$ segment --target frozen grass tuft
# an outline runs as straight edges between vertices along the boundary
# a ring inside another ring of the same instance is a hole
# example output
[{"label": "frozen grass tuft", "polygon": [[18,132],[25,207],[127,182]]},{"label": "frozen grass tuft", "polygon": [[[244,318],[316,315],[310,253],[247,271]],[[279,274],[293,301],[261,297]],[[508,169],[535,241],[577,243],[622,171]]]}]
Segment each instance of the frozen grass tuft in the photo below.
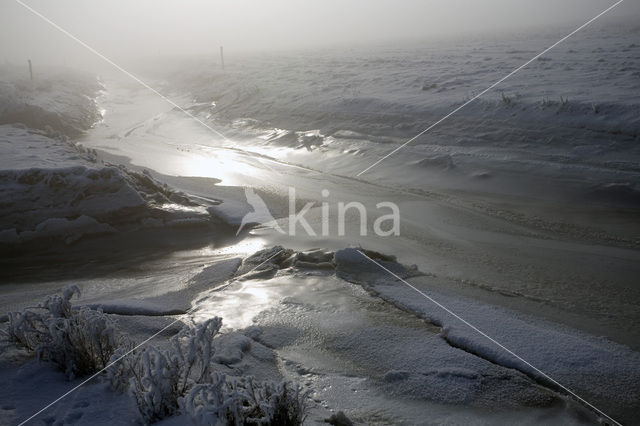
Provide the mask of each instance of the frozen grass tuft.
[{"label": "frozen grass tuft", "polygon": [[501,93],[501,101],[504,105],[508,106],[512,106],[513,104],[514,103],[512,98],[504,94],[506,93],[502,92]]},{"label": "frozen grass tuft", "polygon": [[85,308],[76,312],[69,318],[57,318],[49,322],[49,329],[51,340],[39,345],[36,350],[40,359],[51,361],[64,370],[69,378],[80,377],[100,371],[107,365],[111,356],[119,345],[114,324],[108,317],[101,312]]},{"label": "frozen grass tuft", "polygon": [[133,352],[134,343],[118,336],[115,323],[101,311],[95,311],[87,308],[73,309],[71,299],[80,292],[77,286],[65,287],[60,295],[51,296],[38,306],[9,314],[6,333],[9,340],[37,354],[40,359],[52,362],[64,371],[70,379],[95,373],[105,368],[113,389],[131,394],[136,402],[143,421],[149,424],[184,412],[199,423],[243,425],[301,425],[305,417],[307,393],[299,386],[287,383],[255,382],[252,377],[232,377],[214,371],[214,341],[222,325],[222,320],[216,317],[194,327],[185,327],[171,338],[167,350],[150,346]]},{"label": "frozen grass tuft", "polygon": [[[125,357],[111,368],[108,373],[113,388],[122,391],[130,391],[135,398],[142,417],[150,423],[179,413],[178,401],[195,383],[207,383],[211,381],[212,358],[215,352],[212,346],[213,340],[218,333],[222,324],[221,318],[215,317],[195,327],[187,327],[170,339],[170,347],[166,350],[160,350],[154,347],[149,347]],[[127,348],[121,348],[113,354],[113,360],[117,359],[127,352]]]},{"label": "frozen grass tuft", "polygon": [[548,97],[544,97],[540,103],[543,108],[557,107],[557,111],[560,111],[570,109],[571,105],[568,97],[560,96],[559,102],[552,100]]},{"label": "frozen grass tuft", "polygon": [[[165,350],[149,347],[123,359],[108,371],[113,388],[122,391],[128,391],[134,396],[143,420],[150,423],[182,413],[189,415],[198,424],[253,425],[300,425],[305,418],[307,394],[299,387],[287,383],[255,382],[252,377],[229,377],[213,370],[215,351],[212,344],[222,325],[221,319],[217,317],[195,327],[186,327],[171,339],[169,348]],[[112,355],[116,359],[127,351],[124,347]]]},{"label": "frozen grass tuft", "polygon": [[122,341],[116,334],[115,323],[101,311],[94,311],[87,308],[72,310],[71,298],[80,292],[77,286],[64,287],[61,295],[50,296],[41,304],[34,308],[28,308],[21,312],[13,312],[8,315],[8,327],[6,332],[9,340],[36,353],[39,359],[52,362],[64,371],[70,379],[94,373],[104,368]]},{"label": "frozen grass tuft", "polygon": [[278,384],[271,382],[255,382],[252,377],[234,378],[228,378],[224,375],[215,373],[212,377],[212,383],[197,385],[180,401],[184,411],[196,424],[257,425],[277,425],[288,426],[301,425],[305,420],[307,408],[306,404],[307,394],[299,385],[293,386],[285,382]]}]

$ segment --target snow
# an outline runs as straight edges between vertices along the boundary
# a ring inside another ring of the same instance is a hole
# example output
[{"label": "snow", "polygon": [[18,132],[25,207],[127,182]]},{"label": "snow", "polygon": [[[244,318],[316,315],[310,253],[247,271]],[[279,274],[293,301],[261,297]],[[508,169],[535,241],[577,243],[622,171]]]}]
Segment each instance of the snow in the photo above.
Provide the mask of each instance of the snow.
[{"label": "snow", "polygon": [[[218,261],[193,276],[181,291],[137,301],[105,301],[92,307],[111,308],[120,330],[133,330],[142,338],[160,327],[148,326],[142,315],[172,314],[150,307],[154,303],[174,308],[194,299],[193,317],[197,324],[219,314],[229,319],[222,334],[214,339],[214,363],[232,368],[235,374],[256,374],[274,379],[281,368],[285,378],[303,383],[313,391],[313,418],[326,418],[331,410],[344,410],[351,419],[367,423],[375,416],[392,416],[397,421],[417,422],[425,417],[450,421],[473,421],[507,422],[517,414],[521,421],[534,423],[545,417],[549,423],[574,424],[592,416],[552,387],[545,387],[529,378],[536,375],[491,346],[405,289],[394,279],[390,279],[354,249],[344,249],[335,253],[325,250],[298,252],[275,247],[260,251],[241,262],[238,258]],[[600,396],[622,393],[617,404],[632,405],[638,355],[620,346],[496,307],[456,297],[433,294],[454,309],[463,309],[468,321],[477,321],[491,333],[497,322],[511,332],[494,336],[524,353],[535,347],[537,352],[526,355],[570,386],[576,386],[584,394]],[[368,255],[420,286],[421,280],[436,279],[396,262],[393,256],[367,251]],[[41,406],[47,401],[37,398],[12,401],[13,413],[21,419],[28,414],[27,406]],[[99,398],[115,398],[98,381],[82,391]],[[6,380],[13,381],[17,375],[33,367],[33,362],[21,363],[18,370],[3,369]],[[268,275],[247,274],[246,270],[275,255],[270,263],[264,263]],[[59,419],[75,399],[62,401],[56,410],[46,415]],[[542,351],[545,344],[560,339],[565,345]],[[483,410],[499,407],[499,416]],[[457,407],[454,414],[444,408],[451,404]],[[185,421],[180,415],[167,423]],[[629,379],[621,384],[622,369]],[[609,373],[619,381],[605,381]],[[6,351],[3,362],[9,362],[10,351]],[[52,392],[57,392],[57,385],[47,385]],[[601,390],[593,385],[594,373]],[[339,276],[358,283],[352,285]],[[153,344],[167,345],[156,340]]]},{"label": "snow", "polygon": [[[337,276],[364,286],[366,293],[329,274],[326,268],[313,269],[311,261],[279,262],[278,273],[230,283],[222,292],[205,292],[196,304],[195,318],[208,318],[214,311],[234,319],[226,325],[227,329],[245,329],[248,336],[273,348],[289,363],[292,377],[322,377],[338,375],[345,371],[359,371],[369,378],[365,389],[377,389],[398,397],[407,396],[437,403],[492,407],[499,403],[503,408],[524,406],[545,407],[560,398],[573,398],[542,375],[376,266],[355,249],[336,251],[334,261]],[[373,252],[366,252],[380,263],[428,293],[432,297],[565,386],[607,412],[631,410],[637,403],[640,355],[621,345],[512,311],[465,298],[433,291],[428,285],[437,278],[398,263],[391,257]],[[294,253],[293,258],[314,259],[317,265],[322,265],[327,252]],[[376,303],[371,294],[412,314],[403,314],[388,305],[375,308]],[[335,409],[359,405],[343,394]],[[257,254],[258,260],[278,248]],[[335,376],[330,382],[335,385],[338,380]],[[610,396],[619,394],[614,403]],[[395,315],[391,322],[385,315]]]},{"label": "snow", "polygon": [[0,241],[3,251],[40,240],[63,242],[68,245],[87,236],[127,232],[148,228],[196,226],[205,227],[210,225],[212,217],[206,206],[195,203],[186,196],[155,180],[144,170],[137,172],[104,162],[94,150],[86,148],[76,140],[101,119],[96,101],[104,87],[95,78],[88,75],[43,70],[41,78],[34,82],[22,80],[17,70],[6,65],[3,70],[0,88],[0,160],[0,201],[5,213],[0,220]]},{"label": "snow", "polygon": [[[221,324],[221,318],[212,318],[197,326],[172,327],[177,320],[167,325],[171,338],[168,343],[157,339],[109,368],[107,376],[111,382],[112,389],[108,389],[102,375],[83,385],[81,392],[75,392],[38,417],[46,422],[67,421],[88,422],[93,415],[101,415],[98,424],[104,419],[114,424],[130,424],[140,419],[153,420],[177,414],[179,399],[182,394],[198,384],[209,383],[209,374],[231,383],[243,374],[256,375],[256,403],[264,404],[263,409],[276,402],[267,395],[261,395],[257,389],[271,389],[283,385],[270,384],[270,380],[282,381],[274,366],[275,359],[269,349],[239,333],[217,334]],[[21,421],[80,381],[69,374],[67,382],[46,363],[39,363],[12,343],[3,342],[0,358],[0,377],[4,383],[12,383],[12,390],[23,388],[23,382],[40,387],[41,392],[9,394],[2,392],[4,419],[12,423]],[[145,320],[131,316],[122,317],[84,309],[74,310],[68,300],[79,292],[77,286],[62,290],[62,296],[51,296],[41,305],[50,309],[49,317],[58,324],[67,315],[69,319],[86,318],[83,340],[70,340],[84,345],[93,338],[109,339],[114,344],[121,339],[121,332],[145,325]],[[119,417],[105,416],[97,406],[92,406],[96,401],[113,401]],[[65,328],[53,327],[51,345],[70,344],[66,340],[58,342],[56,335]],[[131,368],[140,371],[142,379],[129,381]],[[126,393],[117,393],[134,384],[135,400]],[[119,358],[130,346],[124,345],[113,354],[112,359]],[[71,357],[69,362],[73,362],[73,356],[82,356],[69,350],[58,354]],[[147,340],[147,334],[133,334]],[[138,409],[133,404],[134,400],[138,403]],[[96,321],[103,321],[102,327]]]},{"label": "snow", "polygon": [[429,285],[438,278],[427,276],[407,279],[402,267],[391,268],[397,275],[404,276],[410,283],[426,293],[434,300],[528,362],[524,363],[444,309],[387,273],[378,269],[378,275],[371,273],[371,266],[363,265],[363,260],[378,268],[367,260],[355,249],[346,249],[335,254],[339,273],[342,265],[346,266],[347,279],[360,283],[380,297],[441,327],[443,337],[451,344],[499,365],[519,370],[551,386],[555,386],[543,373],[587,399],[594,398],[599,403],[615,405],[610,399],[611,395],[617,395],[615,403],[621,406],[634,406],[640,394],[640,355],[626,347],[598,337],[586,335],[564,327],[501,308],[485,304],[456,295],[448,295],[432,290]]},{"label": "snow", "polygon": [[220,260],[204,268],[198,273],[177,289],[163,294],[144,298],[129,298],[125,300],[111,300],[106,298],[98,302],[86,304],[93,309],[100,309],[104,312],[120,315],[136,315],[159,316],[183,314],[190,310],[192,301],[198,299],[200,293],[207,291],[217,291],[219,287],[234,276],[241,263],[241,258],[233,258]]},{"label": "snow", "polygon": [[4,206],[6,213],[0,220],[0,241],[4,244],[20,244],[39,239],[59,239],[69,244],[87,235],[103,234],[147,228],[193,224],[202,226],[211,220],[206,208],[193,203],[184,196],[162,185],[143,173],[136,173],[116,166],[99,163],[93,152],[63,140],[50,138],[37,132],[10,125],[0,126],[0,140],[4,154],[0,162],[0,203]]},{"label": "snow", "polygon": [[51,136],[78,137],[102,118],[96,103],[96,98],[103,89],[102,83],[90,74],[77,72],[66,69],[47,68],[43,67],[35,80],[31,81],[27,79],[22,68],[7,64],[0,67],[0,124],[15,123],[21,123],[33,129],[41,130]]},{"label": "snow", "polygon": [[[44,366],[35,360],[20,359],[9,363],[3,362],[0,371],[1,380],[4,385],[0,390],[0,398],[3,402],[0,413],[0,424],[5,425],[17,424],[33,414],[36,407],[42,407],[72,388],[76,383],[67,381],[63,373]],[[89,383],[84,387],[82,392],[71,394],[64,403],[54,406],[41,416],[40,421],[87,424],[108,425],[130,424],[132,419],[137,418],[137,409],[133,400],[129,398],[123,398],[116,393],[110,391],[108,383]]]},{"label": "snow", "polygon": [[[370,262],[354,249],[328,249],[370,239],[302,238],[288,242],[295,246],[328,247],[302,252],[282,249],[287,236],[253,232],[223,242],[231,246],[220,249],[217,238],[235,227],[251,209],[245,201],[245,189],[217,184],[255,186],[276,217],[283,217],[282,188],[294,183],[305,197],[327,187],[340,200],[362,195],[375,202],[392,194],[403,203],[403,238],[375,241],[375,248],[399,257],[369,251],[365,253],[595,405],[625,421],[637,418],[640,376],[640,355],[623,345],[513,310],[447,291],[450,280],[399,262],[422,257],[452,276],[468,276],[483,289],[546,304],[593,306],[584,300],[615,278],[600,265],[633,275],[637,256],[626,216],[619,222],[620,240],[561,222],[553,223],[481,206],[487,192],[548,200],[569,193],[581,215],[583,203],[600,202],[615,209],[639,204],[637,46],[630,44],[638,29],[612,29],[611,37],[590,36],[546,57],[487,97],[469,106],[451,125],[444,125],[402,150],[356,183],[351,177],[535,53],[553,37],[542,36],[503,43],[472,42],[447,48],[405,46],[355,52],[316,51],[311,55],[241,58],[220,76],[202,62],[171,78],[165,87],[179,91],[179,104],[232,137],[223,141],[159,100],[124,87],[100,85],[94,78],[57,77],[32,83],[3,70],[0,92],[0,249],[11,256],[15,248],[53,248],[64,258],[68,247],[93,236],[102,254],[112,248],[97,237],[135,234],[144,250],[125,265],[116,264],[106,275],[89,260],[75,277],[84,293],[79,305],[106,313],[122,331],[139,342],[169,325],[152,343],[161,352],[183,324],[223,316],[223,334],[215,338],[215,361],[226,374],[254,375],[260,380],[292,379],[313,389],[313,420],[320,420],[341,409],[357,423],[397,423],[514,424],[574,424],[595,422],[598,418],[539,373]],[[76,384],[11,348],[3,348],[0,364],[3,403],[0,423],[17,423]],[[91,383],[41,416],[47,422],[128,424],[138,414],[131,398],[108,391],[103,382]],[[593,321],[611,316],[618,328],[637,317],[633,290],[610,292],[620,304],[599,303]],[[10,281],[3,306],[24,305],[40,293],[63,283],[48,275],[29,285]],[[155,237],[173,227],[180,243],[191,228],[202,237],[192,248],[154,259]],[[475,194],[466,204],[450,195],[459,189]],[[562,280],[550,279],[533,268],[560,270]],[[580,257],[571,274],[555,264]],[[183,424],[189,420],[185,414],[163,421],[167,424]],[[611,330],[607,334],[633,339],[633,331]],[[265,246],[269,248],[240,259],[239,252]],[[428,200],[407,201],[405,189]],[[112,109],[104,121],[97,101]],[[596,274],[587,284],[579,278]]]},{"label": "snow", "polygon": [[[497,40],[473,39],[446,42],[363,47],[355,51],[328,49],[273,55],[241,55],[222,73],[212,73],[212,64],[194,59],[186,71],[177,72],[167,77],[173,88],[190,91],[195,98],[191,111],[244,143],[244,147],[279,160],[345,176],[354,176],[565,35],[557,33],[514,35]],[[640,129],[640,105],[638,101],[638,28],[631,24],[579,33],[398,152],[359,178],[404,188],[486,191],[501,194],[527,194],[543,198],[562,199],[565,191],[591,202],[638,206],[637,197],[600,198],[591,191],[599,186],[629,182],[637,192],[640,181],[636,165],[640,156],[637,139]],[[474,178],[481,172],[486,179]]]}]

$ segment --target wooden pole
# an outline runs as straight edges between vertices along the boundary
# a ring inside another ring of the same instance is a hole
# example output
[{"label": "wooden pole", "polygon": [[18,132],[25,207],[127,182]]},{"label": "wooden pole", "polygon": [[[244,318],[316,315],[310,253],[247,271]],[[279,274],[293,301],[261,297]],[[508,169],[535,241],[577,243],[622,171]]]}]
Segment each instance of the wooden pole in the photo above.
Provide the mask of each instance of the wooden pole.
[{"label": "wooden pole", "polygon": [[30,77],[31,81],[33,81],[33,74],[32,67],[32,63],[30,59],[28,59],[28,63],[29,67]]},{"label": "wooden pole", "polygon": [[221,67],[224,72],[225,68],[224,57],[223,46],[220,46],[220,50],[221,66]]}]

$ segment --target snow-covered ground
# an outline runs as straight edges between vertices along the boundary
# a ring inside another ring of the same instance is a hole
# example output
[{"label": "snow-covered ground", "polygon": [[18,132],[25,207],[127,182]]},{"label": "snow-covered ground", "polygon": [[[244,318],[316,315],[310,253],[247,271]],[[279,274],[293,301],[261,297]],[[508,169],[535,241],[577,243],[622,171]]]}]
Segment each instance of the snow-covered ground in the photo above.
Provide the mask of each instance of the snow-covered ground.
[{"label": "snow-covered ground", "polygon": [[[290,251],[271,262],[261,263],[283,248],[276,247],[240,261],[233,259],[216,262],[205,268],[181,290],[158,298],[100,302],[106,312],[115,312],[118,328],[130,338],[141,341],[164,327],[170,326],[148,344],[165,347],[167,338],[181,328],[148,309],[151,304],[164,303],[165,313],[180,311],[183,297],[195,298],[192,320],[198,323],[218,315],[226,317],[225,333],[216,340],[216,359],[221,371],[254,376],[259,380],[284,378],[304,384],[311,392],[310,419],[322,419],[341,409],[355,422],[360,424],[417,424],[425,420],[461,424],[510,423],[587,424],[596,420],[596,416],[566,396],[547,387],[517,369],[473,354],[482,344],[454,345],[442,337],[442,328],[401,310],[370,294],[362,287],[337,277],[376,277],[376,284],[399,286],[386,277],[382,277],[366,263],[356,266],[362,258],[355,251],[294,253]],[[64,393],[78,382],[65,382],[64,375],[6,344],[3,348],[3,382],[10,384],[1,391],[8,425],[32,415],[35,407],[45,406],[55,395]],[[116,393],[102,380],[95,380],[42,414],[44,421],[108,424],[131,424],[139,417],[131,398]],[[118,410],[118,416],[103,413],[106,400]],[[408,270],[395,262],[383,262],[398,273]],[[185,415],[167,420],[168,425],[189,421]],[[501,318],[510,318],[513,314],[501,313]],[[36,387],[46,392],[32,393]],[[194,297],[203,287],[208,289]]]},{"label": "snow-covered ground", "polygon": [[[38,83],[9,80],[3,83],[1,121],[16,120],[12,124],[0,124],[0,143],[3,151],[0,160],[0,203],[4,211],[0,223],[0,247],[5,265],[4,276],[19,274],[19,269],[11,269],[17,262],[26,262],[46,253],[55,257],[48,263],[56,263],[60,250],[87,236],[111,236],[115,246],[108,250],[123,250],[119,245],[145,237],[145,231],[156,230],[178,233],[194,232],[208,234],[215,227],[218,235],[224,234],[225,222],[209,213],[207,207],[217,204],[217,200],[198,202],[158,181],[154,180],[146,170],[134,171],[113,163],[106,162],[94,150],[85,148],[77,142],[77,133],[85,132],[102,120],[96,101],[98,83],[79,85],[75,75],[54,75]],[[22,114],[33,120],[22,120]],[[103,242],[103,249],[109,247],[109,243]]]},{"label": "snow-covered ground", "polygon": [[[553,378],[618,421],[632,424],[640,413],[640,322],[638,187],[638,62],[637,29],[621,28],[583,35],[541,60],[487,96],[359,178],[355,174],[551,43],[555,35],[491,43],[466,42],[448,46],[410,46],[231,58],[223,75],[201,61],[180,65],[188,70],[152,82],[187,110],[228,137],[224,138],[132,82],[57,72],[34,82],[19,79],[16,69],[4,72],[0,95],[0,243],[3,256],[0,315],[29,307],[68,284],[78,284],[83,294],[75,304],[104,311],[132,341],[141,342],[166,326],[170,326],[148,343],[162,348],[182,328],[220,315],[224,333],[216,338],[217,367],[227,374],[299,382],[311,390],[309,424],[340,410],[358,424],[593,424],[602,416],[548,379]],[[317,231],[322,223],[321,190],[329,190],[331,201],[361,201],[373,218],[379,201],[393,201],[401,208],[401,235],[384,238],[360,234],[357,217],[348,217],[346,235],[284,235],[267,226],[235,232],[250,207],[244,194],[247,186],[261,196],[282,229],[288,229],[288,189],[294,186],[299,202],[316,201],[306,218]],[[0,365],[2,424],[17,424],[77,384],[25,352],[3,343]],[[111,391],[101,376],[37,416],[44,423],[129,424],[139,418],[133,398]],[[398,262],[369,251],[369,255],[530,363],[524,363],[363,257],[355,245],[397,256]],[[163,421],[169,425],[189,422],[185,413]],[[294,249],[268,260],[279,248],[258,251],[278,245]]]},{"label": "snow-covered ground", "polygon": [[[250,145],[276,158],[332,173],[353,177],[454,109],[556,41],[562,33],[528,34],[496,40],[439,40],[431,44],[295,52],[290,54],[239,57],[228,61],[224,74],[213,63],[189,63],[169,79],[177,88],[190,90],[197,102],[190,110],[209,118],[235,137],[251,134]],[[359,178],[409,190],[460,189],[575,200],[638,206],[638,163],[640,153],[637,141],[640,125],[638,58],[640,51],[637,26],[594,28],[571,38],[441,124]]]}]

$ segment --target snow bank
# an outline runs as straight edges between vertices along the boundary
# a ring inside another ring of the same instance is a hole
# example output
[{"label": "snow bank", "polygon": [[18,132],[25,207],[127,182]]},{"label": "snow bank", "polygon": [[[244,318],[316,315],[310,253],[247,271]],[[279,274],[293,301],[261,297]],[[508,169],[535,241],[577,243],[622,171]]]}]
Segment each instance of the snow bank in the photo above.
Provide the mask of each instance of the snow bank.
[{"label": "snow bank", "polygon": [[[431,276],[408,278],[404,272],[406,268],[398,264],[394,267],[388,262],[378,261],[398,275],[405,278],[436,301],[526,361],[522,361],[445,310],[372,263],[354,249],[337,251],[335,256],[339,275],[350,281],[360,283],[380,297],[441,327],[443,338],[452,345],[502,366],[519,370],[555,389],[561,389],[549,377],[557,381],[605,410],[610,409],[624,413],[638,409],[637,403],[640,392],[640,354],[626,347],[598,337],[587,335],[560,325],[529,317],[519,313],[455,295],[436,292],[430,288],[429,283],[438,278]],[[438,379],[437,373],[432,379]]]},{"label": "snow bank", "polygon": [[45,131],[51,135],[57,134],[72,138],[80,135],[101,118],[95,99],[103,88],[97,79],[93,76],[65,70],[46,69],[38,71],[33,81],[28,80],[22,67],[13,67],[9,65],[3,65],[0,69],[0,124],[22,123],[28,127]]},{"label": "snow bank", "polygon": [[18,244],[40,239],[60,239],[69,244],[85,235],[128,231],[143,228],[169,226],[190,220],[206,225],[210,217],[206,210],[193,203],[186,197],[153,180],[149,175],[129,171],[123,168],[93,164],[79,161],[76,165],[62,168],[35,168],[16,170],[0,170],[0,201],[4,214],[0,220],[0,242],[7,244]]},{"label": "snow bank", "polygon": [[0,207],[3,213],[0,219],[0,247],[32,242],[36,240],[58,240],[69,244],[84,236],[129,231],[138,229],[190,225],[203,226],[210,222],[211,216],[205,208],[192,201],[186,196],[158,182],[145,172],[135,172],[124,168],[100,163],[95,152],[58,137],[52,137],[20,125],[2,125],[0,129],[0,149],[3,154],[0,158]]}]

